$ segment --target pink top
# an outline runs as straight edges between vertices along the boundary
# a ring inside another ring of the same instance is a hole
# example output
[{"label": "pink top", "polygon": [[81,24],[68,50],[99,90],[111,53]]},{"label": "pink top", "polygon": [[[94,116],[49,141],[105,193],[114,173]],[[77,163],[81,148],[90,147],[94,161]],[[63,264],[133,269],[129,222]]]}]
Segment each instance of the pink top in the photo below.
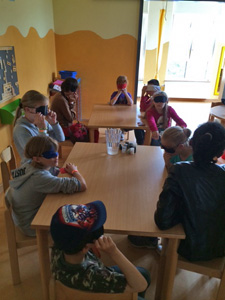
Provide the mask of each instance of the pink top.
[{"label": "pink top", "polygon": [[[147,111],[146,116],[147,121],[150,129],[152,132],[157,131],[160,129],[163,130],[166,128],[163,128],[163,114],[159,114],[155,108],[156,107],[153,107]],[[167,117],[167,127],[170,127],[171,125],[172,119],[175,121],[177,126],[186,127],[187,127],[187,125],[177,114],[174,109],[170,106],[168,106]]]},{"label": "pink top", "polygon": [[141,97],[140,106],[140,110],[141,112],[145,112],[148,107],[152,104],[152,97],[147,96],[143,96]]}]

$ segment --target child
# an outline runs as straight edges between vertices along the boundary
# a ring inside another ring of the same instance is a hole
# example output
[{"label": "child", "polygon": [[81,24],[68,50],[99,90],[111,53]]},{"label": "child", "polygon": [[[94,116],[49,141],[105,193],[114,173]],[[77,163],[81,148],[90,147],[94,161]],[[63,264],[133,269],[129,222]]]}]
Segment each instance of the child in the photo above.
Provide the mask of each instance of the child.
[{"label": "child", "polygon": [[126,76],[119,76],[117,79],[116,84],[117,82],[117,91],[113,92],[112,96],[111,94],[110,103],[112,105],[116,105],[120,104],[129,105],[129,106],[133,105],[133,102],[131,94],[127,92],[127,87],[128,81]]},{"label": "child", "polygon": [[[152,106],[152,101],[153,103],[152,97],[155,92],[160,91],[160,88],[159,81],[155,79],[152,79],[148,81],[148,85],[147,86],[143,86],[142,91],[141,99],[140,104],[140,110],[141,112],[145,112],[149,110]],[[136,129],[134,130],[136,139],[138,145],[143,145],[145,136],[145,131],[140,129]]]},{"label": "child", "polygon": [[[17,109],[14,122],[13,137],[14,142],[21,159],[22,164],[25,159],[24,154],[24,150],[25,146],[31,137],[41,135],[48,135],[53,138],[60,142],[65,140],[64,134],[61,127],[57,121],[57,117],[56,113],[48,109],[48,99],[42,94],[34,90],[27,91],[22,98],[19,106]],[[22,108],[25,114],[22,117]]]},{"label": "child", "polygon": [[168,170],[174,163],[182,161],[193,161],[192,152],[192,148],[189,144],[189,138],[191,134],[191,130],[177,126],[172,126],[174,127],[167,128],[163,133],[161,140],[161,148],[165,150],[164,155],[165,164],[167,169]]},{"label": "child", "polygon": [[57,142],[51,138],[46,136],[37,136],[30,139],[25,148],[25,157],[30,161],[25,162],[21,167],[12,171],[13,180],[10,181],[10,188],[6,196],[7,200],[12,204],[12,216],[15,223],[25,235],[31,236],[35,236],[35,230],[31,229],[30,225],[39,208],[46,197],[47,193],[57,193],[61,192],[66,193],[71,193],[80,192],[86,190],[86,183],[83,177],[78,170],[76,166],[70,163],[67,164],[65,170],[73,176],[70,178],[60,178],[52,175],[48,170],[58,165],[58,151],[57,153],[58,146]]},{"label": "child", "polygon": [[[55,279],[60,281],[65,285],[71,288],[96,293],[112,293],[135,292],[142,292],[139,299],[143,299],[147,287],[150,283],[150,275],[148,271],[143,268],[138,269],[123,255],[109,236],[104,236],[104,230],[103,225],[106,220],[106,210],[104,204],[100,201],[95,201],[84,205],[65,205],[59,208],[53,216],[51,221],[50,230],[54,243],[52,251],[51,266],[52,272]],[[99,251],[105,252],[118,266],[110,267],[105,267],[99,258],[100,254]]]},{"label": "child", "polygon": [[170,169],[170,173],[163,186],[163,190],[160,195],[155,214],[155,221],[160,230],[166,230],[180,223],[183,225],[186,236],[185,240],[182,240],[178,249],[178,253],[182,256],[191,261],[210,260],[217,257],[223,257],[225,253],[225,235],[224,231],[225,225],[225,165],[216,165],[217,158],[221,156],[225,148],[225,128],[220,124],[216,122],[207,122],[198,127],[194,133],[191,143],[193,150],[193,162],[185,162],[176,164]]},{"label": "child", "polygon": [[146,114],[146,118],[150,129],[152,133],[152,140],[151,145],[158,146],[160,146],[161,136],[160,138],[160,133],[166,129],[166,128],[171,126],[171,123],[172,119],[177,123],[175,124],[181,127],[185,127],[187,126],[185,122],[177,115],[174,109],[170,106],[168,106],[168,98],[165,92],[160,91],[153,94],[153,104],[152,108],[149,109]]},{"label": "child", "polygon": [[142,91],[141,99],[140,104],[140,111],[142,112],[146,112],[146,111],[150,106],[151,108],[152,101],[152,97],[155,92],[160,91],[160,88],[159,81],[155,79],[152,79],[148,81],[148,85],[147,86],[143,86]]},{"label": "child", "polygon": [[71,134],[70,133],[69,128],[72,124],[76,117],[75,111],[75,107],[76,103],[78,100],[78,92],[77,94],[78,83],[76,79],[72,78],[66,78],[64,82],[62,83],[61,88],[61,92],[59,92],[53,97],[52,102],[51,109],[55,112],[56,112],[59,123],[61,126],[64,132],[66,139],[70,139]]}]

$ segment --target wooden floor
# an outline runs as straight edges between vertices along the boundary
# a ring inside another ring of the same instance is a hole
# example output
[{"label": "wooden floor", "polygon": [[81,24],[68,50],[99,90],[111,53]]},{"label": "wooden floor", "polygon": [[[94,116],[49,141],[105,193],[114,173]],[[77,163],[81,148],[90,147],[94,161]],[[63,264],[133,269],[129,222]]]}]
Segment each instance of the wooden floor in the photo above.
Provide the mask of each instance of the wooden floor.
[{"label": "wooden floor", "polygon": [[[30,248],[19,250],[19,256],[22,284],[15,286],[12,285],[7,245],[5,231],[5,227],[3,219],[3,211],[0,206],[0,300],[41,300],[42,296],[40,276],[37,249],[35,246]],[[181,270],[178,270],[175,281],[173,293],[173,300],[215,300],[219,280]],[[153,300],[154,296],[159,255],[155,250],[142,249],[138,249],[129,244],[126,236],[122,235],[111,235],[118,246],[129,259],[136,265],[145,267],[150,271],[152,279],[151,285],[146,294],[146,300]],[[171,104],[182,118],[185,120],[189,128],[193,130],[200,124],[207,121],[210,107],[210,103],[188,103],[184,104],[177,102]],[[71,149],[63,147],[63,159],[59,161],[61,165]],[[103,255],[102,260],[108,265],[114,264]],[[100,142],[104,142],[104,131],[101,131]],[[130,140],[134,139],[134,133],[130,132]]]}]

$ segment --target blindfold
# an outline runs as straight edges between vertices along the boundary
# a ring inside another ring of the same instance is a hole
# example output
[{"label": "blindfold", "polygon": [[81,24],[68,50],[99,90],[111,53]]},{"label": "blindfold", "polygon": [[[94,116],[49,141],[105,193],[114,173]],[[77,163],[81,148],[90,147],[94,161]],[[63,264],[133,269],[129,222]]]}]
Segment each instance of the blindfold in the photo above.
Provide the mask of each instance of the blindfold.
[{"label": "blindfold", "polygon": [[51,150],[49,151],[45,151],[47,152],[42,153],[42,157],[47,158],[45,159],[49,159],[57,157],[59,154],[60,153]]},{"label": "blindfold", "polygon": [[36,113],[40,112],[41,114],[45,116],[48,115],[48,106],[47,105],[45,106],[41,106],[37,108],[36,109]]},{"label": "blindfold", "polygon": [[154,102],[157,103],[161,102],[162,103],[166,103],[168,101],[167,97],[163,96],[158,96],[154,98]]},{"label": "blindfold", "polygon": [[117,88],[120,89],[125,89],[127,87],[127,83],[123,83],[125,84],[117,84]]},{"label": "blindfold", "polygon": [[150,92],[151,90],[153,92],[160,91],[160,86],[152,85],[147,85],[147,89],[146,90]]}]

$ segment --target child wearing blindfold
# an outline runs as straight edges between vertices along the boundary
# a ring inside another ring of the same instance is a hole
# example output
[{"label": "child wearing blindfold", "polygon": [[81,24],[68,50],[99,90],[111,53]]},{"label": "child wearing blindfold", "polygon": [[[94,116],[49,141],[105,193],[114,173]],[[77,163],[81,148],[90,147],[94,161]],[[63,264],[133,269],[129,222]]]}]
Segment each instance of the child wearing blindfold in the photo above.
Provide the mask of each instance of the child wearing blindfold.
[{"label": "child wearing blindfold", "polygon": [[161,91],[158,92],[154,93],[153,98],[153,105],[146,113],[146,118],[150,129],[152,133],[152,140],[151,145],[158,146],[160,146],[161,142],[161,138],[160,133],[162,134],[163,131],[167,128],[171,126],[171,123],[173,119],[179,127],[187,127],[186,123],[180,118],[172,107],[168,105],[168,98],[166,93]]},{"label": "child wearing blindfold", "polygon": [[[145,113],[152,107],[153,99],[153,94],[158,91],[160,91],[160,85],[158,80],[156,79],[151,79],[150,81],[149,79],[147,86],[145,84],[142,89],[142,93],[140,103],[140,111]],[[138,145],[143,145],[145,136],[145,131],[140,129],[136,129],[134,130],[136,139]]]},{"label": "child wearing blindfold", "polygon": [[161,140],[161,148],[164,149],[164,159],[167,170],[171,167],[174,163],[182,161],[193,161],[193,159],[192,152],[193,152],[192,148],[189,144],[189,138],[191,134],[191,130],[187,128],[182,128],[178,126],[173,126],[169,128],[168,128],[163,132]]},{"label": "child wearing blindfold", "polygon": [[129,106],[133,105],[133,102],[131,94],[127,92],[127,87],[128,81],[126,76],[119,76],[117,79],[116,83],[117,85],[117,91],[113,92],[110,99],[110,104],[113,105],[123,104],[124,105],[129,105]]},{"label": "child wearing blindfold", "polygon": [[55,139],[59,142],[61,142],[65,140],[64,134],[60,125],[57,120],[57,116],[55,112],[48,109],[48,98],[39,92],[34,90],[29,90],[31,91],[26,92],[22,98],[19,106],[17,109],[14,121],[13,138],[15,145],[23,163],[26,159],[24,156],[24,150],[27,143],[30,139],[32,137],[40,135],[47,135]]},{"label": "child wearing blindfold", "polygon": [[6,194],[6,199],[12,204],[12,215],[15,225],[19,227],[24,234],[30,236],[35,236],[35,230],[31,229],[30,225],[45,198],[48,193],[57,193],[61,192],[67,194],[72,194],[76,192],[86,191],[86,184],[85,180],[74,164],[68,163],[65,168],[65,171],[72,176],[70,177],[55,177],[50,171],[51,168],[57,167],[58,163],[58,142],[49,137],[45,136],[37,136],[30,139],[25,148],[25,156],[28,160],[18,168],[12,171],[13,180],[10,181],[10,187]]}]

